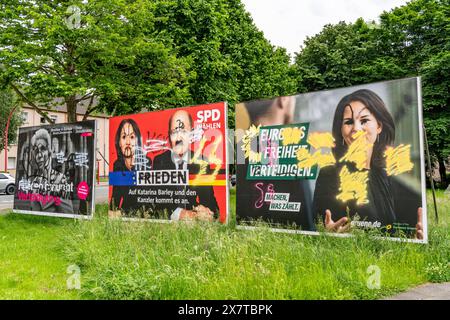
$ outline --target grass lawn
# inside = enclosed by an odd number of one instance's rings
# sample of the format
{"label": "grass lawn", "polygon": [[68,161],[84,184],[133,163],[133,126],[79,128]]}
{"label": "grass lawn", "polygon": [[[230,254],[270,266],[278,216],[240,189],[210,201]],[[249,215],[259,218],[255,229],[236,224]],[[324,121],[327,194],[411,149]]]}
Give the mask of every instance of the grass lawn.
{"label": "grass lawn", "polygon": [[[0,299],[234,299],[374,299],[393,294],[422,283],[450,281],[450,198],[439,190],[437,199],[440,216],[439,226],[435,225],[431,194],[428,194],[429,245],[425,245],[376,240],[362,233],[350,238],[342,238],[272,233],[265,228],[255,231],[236,230],[233,224],[226,226],[207,224],[157,224],[145,222],[124,222],[106,219],[107,206],[97,205],[97,217],[91,221],[78,221],[41,217],[8,214],[0,217]],[[81,270],[81,290],[66,290],[67,266],[77,264]],[[381,289],[369,289],[366,284],[370,275],[367,270],[372,264],[380,268]],[[235,196],[232,192],[230,208],[234,207]]]}
{"label": "grass lawn", "polygon": [[54,218],[9,214],[0,217],[0,299],[68,299],[79,298],[79,292],[66,290],[66,270],[68,265],[60,246],[63,236],[63,230],[73,222],[67,220]]}

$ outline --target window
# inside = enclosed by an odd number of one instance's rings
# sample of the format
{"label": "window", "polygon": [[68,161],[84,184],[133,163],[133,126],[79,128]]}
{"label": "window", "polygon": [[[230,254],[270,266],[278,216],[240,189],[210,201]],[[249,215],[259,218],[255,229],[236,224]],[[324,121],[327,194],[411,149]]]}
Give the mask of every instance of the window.
{"label": "window", "polygon": [[22,111],[21,114],[21,119],[24,124],[27,124],[28,122],[28,112],[24,111]]}
{"label": "window", "polygon": [[3,174],[0,173],[0,179],[7,179],[7,177]]}
{"label": "window", "polygon": [[7,163],[8,169],[15,169],[16,161],[16,157],[8,157],[8,165]]}
{"label": "window", "polygon": [[[55,122],[53,123],[57,123],[58,116],[56,115],[49,115],[49,118],[53,121]],[[41,124],[45,124],[50,123],[43,117],[40,118],[40,122]]]}

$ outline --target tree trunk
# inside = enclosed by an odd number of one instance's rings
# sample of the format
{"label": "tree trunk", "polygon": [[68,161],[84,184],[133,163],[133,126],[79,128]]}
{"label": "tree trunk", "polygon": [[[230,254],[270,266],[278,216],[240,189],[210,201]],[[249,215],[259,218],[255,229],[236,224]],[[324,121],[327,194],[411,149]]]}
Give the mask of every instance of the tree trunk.
{"label": "tree trunk", "polygon": [[[77,122],[77,108],[78,100],[76,99],[76,95],[70,95],[65,98],[66,105],[67,109],[68,120],[66,120],[70,123]],[[69,61],[66,66],[66,71],[69,76],[70,74],[70,77],[74,77],[76,73],[76,69],[75,67],[73,54],[74,52],[74,48],[72,44],[70,43],[65,43],[65,47],[70,58]]]}
{"label": "tree trunk", "polygon": [[442,157],[438,157],[439,169],[439,171],[441,179],[441,188],[446,188],[448,184],[446,174],[446,169],[445,165],[444,160]]}
{"label": "tree trunk", "polygon": [[76,116],[77,103],[76,96],[70,96],[65,99],[67,109],[68,121],[69,123],[76,122],[77,122],[77,114]]}

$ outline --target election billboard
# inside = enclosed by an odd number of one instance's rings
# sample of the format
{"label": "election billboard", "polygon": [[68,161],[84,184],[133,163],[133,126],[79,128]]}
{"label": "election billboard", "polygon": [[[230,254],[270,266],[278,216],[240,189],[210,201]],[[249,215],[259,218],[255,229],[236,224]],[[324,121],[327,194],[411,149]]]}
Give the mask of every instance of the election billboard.
{"label": "election billboard", "polygon": [[17,161],[16,170],[16,191],[14,197],[13,211],[19,213],[54,216],[87,218],[91,217],[94,211],[94,192],[96,137],[96,122],[92,119],[84,122],[56,124],[19,128]]}
{"label": "election billboard", "polygon": [[202,105],[114,117],[110,119],[109,215],[113,217],[122,217],[128,219],[146,219],[160,221],[196,220],[227,222],[228,205],[227,142],[226,138],[227,116],[226,102]]}
{"label": "election billboard", "polygon": [[236,106],[237,174],[236,213],[238,226],[252,227],[255,221],[263,221],[274,229],[291,230],[302,233],[316,233],[322,231],[336,233],[350,233],[357,229],[370,230],[390,238],[400,238],[420,242],[427,242],[427,224],[420,78],[409,78],[350,87],[241,103]]}

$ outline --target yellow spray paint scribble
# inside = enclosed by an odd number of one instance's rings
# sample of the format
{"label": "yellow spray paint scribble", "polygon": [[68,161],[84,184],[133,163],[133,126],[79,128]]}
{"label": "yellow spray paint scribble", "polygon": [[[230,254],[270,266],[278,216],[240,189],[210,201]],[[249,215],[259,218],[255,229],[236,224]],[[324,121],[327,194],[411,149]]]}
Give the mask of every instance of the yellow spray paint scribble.
{"label": "yellow spray paint scribble", "polygon": [[373,146],[373,144],[367,142],[366,135],[367,133],[363,131],[359,131],[352,136],[354,140],[349,147],[347,152],[340,160],[340,162],[347,161],[354,162],[358,170],[361,170],[365,168],[367,163],[367,150]]}
{"label": "yellow spray paint scribble", "polygon": [[[191,160],[190,163],[195,164],[199,164],[200,168],[199,172],[194,180],[191,184],[196,185],[214,182],[221,168],[223,163],[222,159],[218,158],[216,154],[219,146],[222,141],[222,137],[220,134],[215,140],[212,145],[211,151],[208,157],[209,162],[198,158],[202,155],[202,154],[206,141],[206,137],[202,137],[199,146]],[[215,168],[214,172],[210,175],[206,175],[208,164],[214,164]]]}
{"label": "yellow spray paint scribble", "polygon": [[211,182],[215,181],[218,174],[222,166],[223,160],[217,157],[217,150],[222,141],[222,136],[218,136],[212,145],[212,148],[210,153],[208,157],[209,163],[215,165],[215,169],[211,175],[205,176],[201,176],[197,175],[197,179],[195,180],[194,181],[194,185],[197,180],[205,182],[205,181],[210,182]]}
{"label": "yellow spray paint scribble", "polygon": [[335,159],[332,153],[330,153],[322,154],[320,151],[316,151],[313,155],[314,158],[316,163],[321,167],[325,167],[333,165],[336,163]]}
{"label": "yellow spray paint scribble", "polygon": [[334,139],[331,133],[327,132],[323,133],[317,132],[313,133],[311,133],[308,137],[307,141],[312,147],[316,149],[323,148],[331,148],[335,146]]}
{"label": "yellow spray paint scribble", "polygon": [[[297,166],[300,168],[304,168],[311,167],[316,164],[322,167],[333,165],[336,161],[334,157],[331,153],[327,153],[323,154],[321,150],[317,150],[312,156],[309,151],[302,148],[297,150],[297,160],[299,160]],[[316,132],[310,134],[307,141],[310,145],[316,149],[325,148],[330,148],[334,147],[334,139],[331,134],[327,132],[325,133]]]}
{"label": "yellow spray paint scribble", "polygon": [[394,148],[392,147],[388,147],[385,153],[386,161],[386,170],[388,176],[394,175],[398,175],[405,172],[410,171],[414,166],[410,159],[410,151],[411,145],[404,145],[402,144]]}
{"label": "yellow spray paint scribble", "polygon": [[295,144],[299,143],[302,137],[302,131],[300,128],[296,127],[284,127],[282,133],[282,137],[283,145]]}
{"label": "yellow spray paint scribble", "polygon": [[304,168],[311,167],[316,164],[316,160],[314,158],[307,149],[303,148],[299,148],[297,151],[297,155],[298,165],[297,163],[298,168]]}
{"label": "yellow spray paint scribble", "polygon": [[335,197],[339,200],[341,200],[344,202],[354,199],[357,201],[357,205],[364,204],[368,203],[367,194],[368,171],[360,171],[353,173],[351,173],[345,165],[340,172],[340,186],[339,191],[342,191]]}
{"label": "yellow spray paint scribble", "polygon": [[297,158],[298,162],[297,166],[300,168],[304,168],[311,167],[317,164],[321,167],[325,167],[327,166],[334,165],[336,161],[335,160],[334,156],[330,153],[322,154],[320,150],[316,151],[315,153],[311,155],[307,149],[301,148],[297,150]]}
{"label": "yellow spray paint scribble", "polygon": [[205,137],[201,137],[203,138],[201,139],[198,147],[190,161],[191,164],[196,164],[200,165],[200,169],[198,173],[198,175],[202,175],[206,174],[207,166],[208,166],[208,162],[204,160],[200,159],[199,159],[202,154],[206,141],[207,141]]}
{"label": "yellow spray paint scribble", "polygon": [[258,137],[261,125],[257,126],[253,125],[247,130],[246,130],[245,134],[242,139],[242,144],[241,148],[244,153],[245,158],[248,158],[250,163],[257,163],[261,162],[261,159],[262,155],[260,152],[256,152],[252,150],[251,151],[251,146],[253,139]]}

